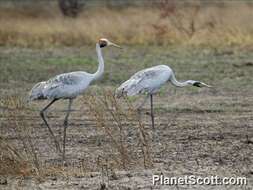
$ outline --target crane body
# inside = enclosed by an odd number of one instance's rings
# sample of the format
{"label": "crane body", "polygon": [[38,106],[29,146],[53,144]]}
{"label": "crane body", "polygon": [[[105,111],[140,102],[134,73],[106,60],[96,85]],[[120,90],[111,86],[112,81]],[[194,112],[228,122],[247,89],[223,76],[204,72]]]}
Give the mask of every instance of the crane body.
{"label": "crane body", "polygon": [[80,71],[76,71],[78,72],[74,72],[61,74],[53,78],[46,81],[41,82],[35,85],[31,91],[30,100],[45,99],[53,100],[54,99],[64,99],[75,98],[79,95],[83,93],[93,80],[92,81],[93,77],[92,74]]}
{"label": "crane body", "polygon": [[142,70],[136,73],[116,89],[116,96],[119,97],[126,95],[127,96],[134,96],[134,95],[146,93],[147,95],[144,100],[139,107],[138,110],[143,106],[148,98],[149,95],[150,97],[151,112],[152,128],[154,128],[153,102],[153,96],[162,86],[168,82],[172,84],[177,87],[182,87],[190,85],[198,87],[212,87],[202,82],[193,80],[189,80],[182,82],[177,81],[177,80],[173,71],[169,66],[165,65],[159,65],[153,67]]}

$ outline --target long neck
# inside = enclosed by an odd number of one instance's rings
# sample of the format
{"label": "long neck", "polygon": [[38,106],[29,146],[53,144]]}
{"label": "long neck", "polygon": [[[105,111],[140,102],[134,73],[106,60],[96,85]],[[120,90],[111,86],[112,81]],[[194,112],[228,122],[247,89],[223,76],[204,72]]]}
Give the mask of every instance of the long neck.
{"label": "long neck", "polygon": [[178,87],[183,87],[189,85],[189,81],[180,82],[176,80],[178,79],[176,79],[174,74],[172,70],[171,76],[169,81],[175,86]]}
{"label": "long neck", "polygon": [[95,80],[99,79],[102,75],[104,71],[104,62],[101,49],[98,43],[96,44],[96,48],[98,59],[99,64],[98,67],[97,71],[93,74],[94,78],[92,79]]}

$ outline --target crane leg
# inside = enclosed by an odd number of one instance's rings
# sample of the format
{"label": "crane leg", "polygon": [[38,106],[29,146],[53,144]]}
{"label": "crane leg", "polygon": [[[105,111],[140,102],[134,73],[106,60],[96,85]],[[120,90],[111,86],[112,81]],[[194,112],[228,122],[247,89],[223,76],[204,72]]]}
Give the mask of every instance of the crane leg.
{"label": "crane leg", "polygon": [[154,124],[154,119],[153,106],[153,96],[154,95],[150,94],[150,102],[151,108],[151,112],[150,116],[151,114],[152,127],[153,131],[155,129]]}
{"label": "crane leg", "polygon": [[52,130],[47,121],[45,116],[45,112],[54,102],[58,100],[59,99],[55,99],[53,100],[45,107],[40,111],[40,115],[42,118],[48,129],[54,140],[54,141],[56,148],[57,151],[61,152],[61,151],[58,141],[57,141],[55,136]]}
{"label": "crane leg", "polygon": [[63,149],[62,158],[64,162],[65,158],[65,151],[66,137],[66,130],[68,126],[68,118],[70,114],[72,104],[73,100],[74,99],[69,99],[68,109],[64,120],[64,126],[63,141]]}

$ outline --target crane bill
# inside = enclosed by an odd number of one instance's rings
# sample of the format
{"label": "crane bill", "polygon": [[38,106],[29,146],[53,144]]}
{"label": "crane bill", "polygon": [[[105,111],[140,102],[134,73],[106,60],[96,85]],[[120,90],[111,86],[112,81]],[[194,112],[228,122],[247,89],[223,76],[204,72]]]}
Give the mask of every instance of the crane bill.
{"label": "crane bill", "polygon": [[110,41],[108,45],[110,45],[118,48],[123,49],[123,48],[116,44],[111,42]]}
{"label": "crane bill", "polygon": [[208,85],[205,83],[201,82],[202,87],[205,87],[212,88],[212,86]]}

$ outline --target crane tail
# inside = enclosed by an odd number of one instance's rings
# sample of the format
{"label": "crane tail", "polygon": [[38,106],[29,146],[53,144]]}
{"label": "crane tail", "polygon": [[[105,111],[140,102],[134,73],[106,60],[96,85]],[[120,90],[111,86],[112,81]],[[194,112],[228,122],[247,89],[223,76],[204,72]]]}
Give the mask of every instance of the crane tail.
{"label": "crane tail", "polygon": [[129,80],[125,82],[122,85],[116,89],[116,97],[120,98],[121,97],[125,95],[128,96],[133,96],[138,94],[142,92],[143,90],[143,85],[142,87],[139,83],[138,85],[138,81],[134,80]]}
{"label": "crane tail", "polygon": [[29,96],[27,100],[27,102],[30,102],[36,100],[46,99],[46,98],[43,93],[44,85],[45,87],[46,82],[43,81],[43,82],[38,83],[34,86],[30,92]]}

